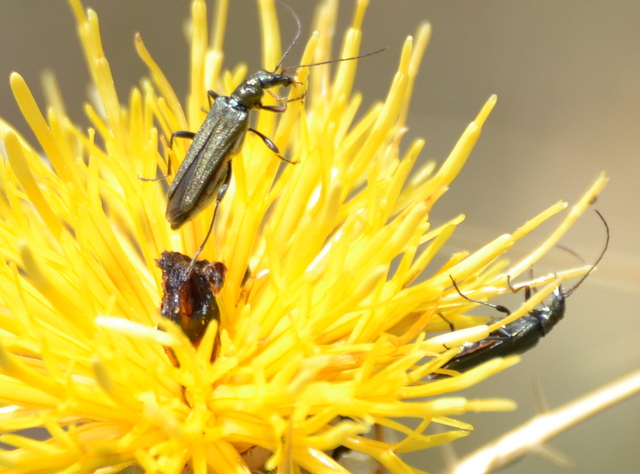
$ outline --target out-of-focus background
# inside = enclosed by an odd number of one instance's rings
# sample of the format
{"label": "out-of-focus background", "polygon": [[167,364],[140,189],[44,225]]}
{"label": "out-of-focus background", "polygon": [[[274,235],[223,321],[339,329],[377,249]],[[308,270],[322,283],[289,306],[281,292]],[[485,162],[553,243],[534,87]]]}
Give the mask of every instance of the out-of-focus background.
{"label": "out-of-focus background", "polygon": [[[542,0],[538,2],[397,0],[393,2],[371,1],[364,25],[363,53],[388,46],[388,52],[361,61],[355,88],[365,93],[365,106],[384,97],[396,69],[401,44],[423,19],[433,24],[433,36],[417,82],[408,123],[411,138],[424,137],[428,141],[422,157],[442,162],[466,127],[492,93],[499,94],[497,104],[468,163],[431,215],[436,224],[463,212],[467,215],[447,251],[474,250],[501,234],[511,232],[528,219],[559,199],[574,201],[604,168],[612,179],[596,206],[605,216],[611,229],[611,248],[597,270],[568,301],[567,318],[518,365],[463,394],[468,397],[508,397],[518,401],[518,412],[469,415],[460,418],[476,425],[473,435],[454,444],[461,455],[535,415],[538,410],[533,382],[538,383],[551,407],[558,406],[640,366],[640,316],[636,305],[640,294],[639,202],[640,197],[640,3],[630,0]],[[9,72],[19,71],[31,86],[40,104],[44,103],[38,82],[45,67],[56,73],[70,116],[80,125],[88,124],[82,112],[89,80],[69,6],[63,1],[3,0],[0,4],[0,115],[33,140],[10,92]],[[186,96],[188,54],[182,28],[189,13],[188,1],[86,0],[99,14],[105,50],[122,100],[146,72],[134,49],[133,36],[137,30],[182,99]],[[551,441],[551,447],[566,453],[580,473],[639,472],[640,401],[637,397],[609,410]],[[226,68],[244,60],[252,72],[260,67],[260,39],[254,1],[238,0],[231,5],[226,40]],[[591,263],[604,245],[604,228],[595,213],[588,212],[562,241]],[[503,471],[517,473],[568,472],[535,454]],[[576,258],[559,249],[551,252],[535,269],[536,275],[580,265]],[[309,35],[315,1],[287,0],[303,21],[303,39]],[[442,462],[440,451],[434,450],[413,457],[412,462],[421,470],[438,471]],[[513,260],[534,247],[553,227],[546,226],[511,252]],[[283,8],[280,16],[285,37],[293,37],[296,24]],[[352,15],[352,2],[342,2],[341,25],[345,27]],[[294,51],[287,63],[295,64],[303,47]],[[521,295],[501,301],[516,306]]]}

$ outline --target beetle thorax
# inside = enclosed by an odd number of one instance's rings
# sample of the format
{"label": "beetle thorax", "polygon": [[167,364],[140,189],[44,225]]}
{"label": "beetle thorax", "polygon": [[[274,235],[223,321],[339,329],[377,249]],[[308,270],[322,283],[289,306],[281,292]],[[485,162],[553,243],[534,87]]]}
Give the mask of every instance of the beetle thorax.
{"label": "beetle thorax", "polygon": [[554,292],[553,299],[551,304],[539,310],[538,316],[540,320],[544,334],[546,335],[564,316],[566,307],[565,302],[565,297],[561,285]]}
{"label": "beetle thorax", "polygon": [[255,74],[239,85],[234,91],[230,97],[235,102],[248,108],[256,108],[261,104],[261,100],[264,94],[264,88]]}

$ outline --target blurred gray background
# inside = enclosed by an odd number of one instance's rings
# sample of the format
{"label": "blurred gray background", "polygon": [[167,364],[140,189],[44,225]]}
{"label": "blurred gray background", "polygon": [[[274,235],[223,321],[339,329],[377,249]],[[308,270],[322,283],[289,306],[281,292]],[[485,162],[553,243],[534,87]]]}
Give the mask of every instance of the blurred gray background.
{"label": "blurred gray background", "polygon": [[[461,455],[537,414],[534,380],[540,385],[551,407],[558,406],[640,366],[640,317],[632,305],[640,295],[640,251],[638,247],[640,184],[640,2],[607,0],[482,1],[372,0],[365,21],[363,53],[387,46],[389,51],[361,62],[355,88],[365,92],[365,105],[384,96],[394,74],[402,41],[425,18],[433,24],[433,36],[417,82],[408,123],[411,128],[409,138],[424,137],[428,141],[422,157],[442,162],[466,126],[493,92],[499,100],[468,163],[432,215],[435,224],[463,212],[468,220],[460,227],[447,251],[474,250],[499,235],[511,231],[559,199],[574,201],[604,168],[612,178],[597,204],[611,228],[611,246],[598,271],[568,301],[567,318],[521,364],[464,394],[469,397],[511,397],[519,402],[518,412],[462,416],[477,427],[473,435],[454,444]],[[26,78],[41,105],[40,74],[46,67],[56,72],[71,119],[86,127],[82,108],[89,80],[69,6],[64,1],[2,0],[0,4],[0,115],[32,139],[12,97],[8,81],[10,71],[18,71]],[[181,28],[190,11],[188,0],[91,0],[84,3],[98,11],[106,53],[122,100],[146,72],[133,47],[133,34],[138,31],[181,98],[186,95],[188,53]],[[551,441],[551,445],[572,458],[579,473],[639,472],[640,401],[637,397],[609,410]],[[254,3],[248,0],[233,1],[225,44],[227,68],[245,60],[251,72],[259,68],[259,35]],[[587,213],[562,241],[589,262],[595,260],[604,243],[604,230],[595,213]],[[567,472],[534,454],[503,471],[512,473]],[[554,249],[536,269],[536,275],[581,264],[566,252]],[[315,2],[288,0],[303,21],[303,38],[308,36]],[[432,450],[411,460],[420,470],[438,471],[442,453]],[[547,225],[510,254],[514,260],[543,238],[552,227]],[[296,26],[286,12],[280,14],[286,39],[293,36]],[[342,28],[352,15],[352,2],[342,2]],[[514,306],[521,300],[519,295],[501,302]],[[288,60],[293,65],[301,53],[299,47]]]}

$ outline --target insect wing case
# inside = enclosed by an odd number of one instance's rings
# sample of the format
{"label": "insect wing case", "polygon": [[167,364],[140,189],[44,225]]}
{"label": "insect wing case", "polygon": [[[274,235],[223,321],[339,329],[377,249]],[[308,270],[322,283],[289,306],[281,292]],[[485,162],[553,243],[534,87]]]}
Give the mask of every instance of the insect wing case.
{"label": "insect wing case", "polygon": [[228,97],[221,96],[216,99],[203,124],[195,136],[191,145],[173,180],[169,190],[166,216],[174,231],[197,215],[198,211],[207,206],[229,179],[231,159],[241,148],[249,126],[249,110]]}

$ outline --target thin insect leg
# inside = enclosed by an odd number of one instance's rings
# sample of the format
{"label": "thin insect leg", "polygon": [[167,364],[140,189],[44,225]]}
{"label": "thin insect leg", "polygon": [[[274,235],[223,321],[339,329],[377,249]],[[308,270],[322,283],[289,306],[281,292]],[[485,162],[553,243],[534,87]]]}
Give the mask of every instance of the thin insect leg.
{"label": "thin insect leg", "polygon": [[[506,314],[507,316],[511,314],[509,309],[502,305],[497,305],[490,303],[470,298],[463,294],[460,290],[457,284],[450,274],[450,278],[455,288],[459,295],[468,301],[490,307],[498,311]],[[505,338],[510,338],[513,336],[503,327],[502,327],[495,330],[494,333],[499,333]],[[496,337],[495,339],[500,339]]]}
{"label": "thin insect leg", "polygon": [[[266,92],[270,94],[274,99],[278,101],[287,103],[290,102],[299,101],[303,99],[306,95],[306,91],[304,91],[302,95],[298,97],[295,98],[281,97],[276,94],[272,91],[270,90],[266,90]],[[303,83],[295,81],[294,84],[301,84]],[[268,106],[262,106],[264,107],[262,108],[266,107]]]}
{"label": "thin insect leg", "polygon": [[207,93],[209,101],[209,106],[211,107],[214,101],[221,95],[212,90],[208,90]]}
{"label": "thin insect leg", "polygon": [[[173,151],[173,144],[175,138],[183,138],[192,140],[196,137],[196,133],[188,131],[177,131],[172,133],[169,145],[169,149]],[[167,173],[165,177],[169,176],[171,173],[171,161],[170,156],[167,160]]]}
{"label": "thin insect leg", "polygon": [[221,96],[219,94],[211,90],[209,90],[208,92],[207,90],[209,105],[209,109],[205,109],[204,107],[201,107],[201,111],[208,114],[215,100],[216,99]]}
{"label": "thin insect leg", "polygon": [[[536,287],[533,287],[527,286],[527,288],[525,291],[525,298],[528,300],[530,298],[531,294],[533,294],[537,293],[537,291]],[[534,280],[534,272],[533,265],[532,265],[529,270],[529,274],[530,280]]]}
{"label": "thin insect leg", "polygon": [[[451,332],[454,332],[455,330],[454,324],[450,322],[442,313],[438,312],[436,314],[441,318],[449,325]],[[447,350],[451,349],[445,344],[443,344],[444,348]]]}
{"label": "thin insect leg", "polygon": [[[174,138],[182,138],[193,139],[197,135],[193,132],[187,131],[177,131],[172,133],[169,145],[169,149],[171,150],[173,146]],[[163,175],[157,177],[151,178],[139,177],[137,178],[143,181],[156,181],[167,178],[171,173],[171,160],[169,156],[167,159],[167,173]]]}
{"label": "thin insect leg", "polygon": [[304,99],[306,97],[307,91],[305,90],[301,96],[294,98],[290,99],[288,98],[284,101],[288,103],[289,102],[300,101]]}
{"label": "thin insect leg", "polygon": [[511,313],[509,309],[501,305],[497,305],[490,303],[470,298],[463,294],[460,290],[457,284],[450,274],[450,278],[452,282],[454,287],[460,296],[470,302],[479,304],[493,308],[500,312],[510,315]]}
{"label": "thin insect leg", "polygon": [[[197,135],[193,132],[185,131],[177,131],[172,133],[169,145],[169,149],[171,150],[173,146],[174,137],[192,139]],[[165,179],[171,174],[171,160],[169,155],[167,158],[167,173],[153,178],[150,178],[138,176],[138,179],[151,182],[160,180]]]}
{"label": "thin insect leg", "polygon": [[441,318],[449,325],[451,332],[455,332],[455,328],[452,322],[450,322],[448,318],[445,317],[442,313],[438,312],[436,314]]}
{"label": "thin insect leg", "polygon": [[[532,291],[532,287],[529,285],[525,285],[517,287],[514,287],[511,282],[511,276],[507,274],[507,284],[509,288],[514,294],[519,292],[520,290],[524,289],[525,291],[525,301],[529,300],[531,296]],[[533,276],[531,273],[531,278],[533,281]]]}
{"label": "thin insect leg", "polygon": [[270,105],[260,105],[256,107],[258,109],[270,111],[270,112],[281,113],[285,112],[287,108],[286,106]]}
{"label": "thin insect leg", "polygon": [[168,170],[168,174],[162,174],[162,175],[151,178],[146,177],[137,175],[137,178],[142,181],[147,182],[153,182],[165,179],[170,175],[169,168],[170,170],[170,160],[168,160],[168,164],[167,166]]}
{"label": "thin insect leg", "polygon": [[188,131],[176,131],[172,133],[169,146],[171,148],[173,147],[174,139],[177,138],[184,138],[193,140],[195,138],[196,134],[196,133]]}
{"label": "thin insect leg", "polygon": [[212,218],[208,230],[204,239],[190,263],[187,271],[187,275],[189,275],[206,244],[209,238],[212,233],[218,209],[220,203],[227,191],[231,180],[232,170],[231,162],[229,162],[227,168],[227,172],[224,181],[219,190],[216,199],[214,206],[214,210]]}
{"label": "thin insect leg", "polygon": [[208,114],[214,101],[221,95],[216,92],[211,91],[207,91],[207,96],[209,99],[209,108],[207,109],[203,108],[205,107],[200,107],[200,110],[204,112],[206,114]]}
{"label": "thin insect leg", "polygon": [[293,161],[286,158],[281,155],[279,149],[272,140],[260,132],[252,128],[249,128],[249,131],[253,132],[260,137],[268,148],[272,151],[282,160],[286,162],[292,164],[296,164],[300,161]]}

